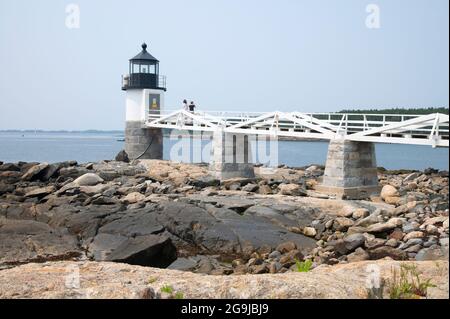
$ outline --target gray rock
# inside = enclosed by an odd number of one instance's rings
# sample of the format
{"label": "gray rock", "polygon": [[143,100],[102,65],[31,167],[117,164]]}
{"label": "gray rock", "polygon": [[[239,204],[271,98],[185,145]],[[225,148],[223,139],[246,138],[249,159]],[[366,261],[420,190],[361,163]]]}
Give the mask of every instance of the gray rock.
{"label": "gray rock", "polygon": [[43,197],[54,192],[55,191],[55,187],[52,185],[44,187],[35,189],[28,192],[23,196],[27,197]]}
{"label": "gray rock", "polygon": [[102,182],[105,181],[96,174],[92,173],[87,173],[75,179],[74,183],[78,185],[79,186],[94,186],[100,183],[104,183]]}
{"label": "gray rock", "polygon": [[5,184],[1,182],[0,183],[0,196],[6,193],[12,193],[15,189],[15,187],[13,185],[9,184]]}
{"label": "gray rock", "polygon": [[348,229],[350,227],[354,225],[354,221],[349,218],[343,217],[338,217],[334,219],[333,226],[334,229],[340,231],[344,231]]}
{"label": "gray rock", "polygon": [[301,187],[300,185],[296,184],[281,184],[277,187],[279,188],[279,192],[281,195],[300,196],[306,196],[306,190]]}
{"label": "gray rock", "polygon": [[62,228],[53,228],[44,223],[30,220],[14,220],[0,219],[0,268],[7,266],[12,266],[25,263],[34,262],[41,262],[51,260],[66,260],[81,256],[82,252],[78,247],[76,237],[68,233],[66,229]]}
{"label": "gray rock", "polygon": [[89,245],[88,250],[91,255],[94,259],[94,260],[101,261],[107,260],[109,255],[123,243],[129,238],[118,234],[113,234],[101,233],[94,237],[93,242]]}
{"label": "gray rock", "polygon": [[22,175],[21,179],[25,181],[30,181],[35,180],[40,178],[40,174],[44,171],[43,170],[47,168],[49,164],[47,163],[42,163],[33,166],[28,169],[25,174]]}
{"label": "gray rock", "polygon": [[328,246],[331,246],[336,251],[340,254],[343,255],[347,254],[353,251],[357,248],[363,245],[365,241],[365,236],[360,233],[356,233],[351,235],[347,236],[343,239],[339,239],[328,243]]}
{"label": "gray rock", "polygon": [[5,171],[1,172],[0,170],[0,181],[1,179],[2,183],[9,184],[14,184],[20,181],[22,176],[22,173],[17,171]]}
{"label": "gray rock", "polygon": [[403,221],[399,218],[391,218],[391,219],[384,223],[378,223],[371,225],[367,227],[367,232],[370,233],[380,233],[389,231],[393,229],[402,225]]}
{"label": "gray rock", "polygon": [[405,250],[412,246],[417,245],[422,245],[423,243],[423,239],[417,238],[411,238],[413,239],[409,239],[407,242],[400,244],[399,249]]}
{"label": "gray rock", "polygon": [[404,249],[405,252],[410,253],[416,253],[420,250],[422,249],[422,245],[421,244],[417,244],[412,246],[411,246],[406,249]]}
{"label": "gray rock", "polygon": [[114,161],[108,162],[101,162],[93,164],[93,170],[102,178],[107,181],[122,176],[134,176],[140,174],[146,173],[147,171],[146,167],[140,164],[136,164]]}
{"label": "gray rock", "polygon": [[256,184],[250,183],[242,187],[242,190],[248,192],[256,192],[258,190],[259,186]]}
{"label": "gray rock", "polygon": [[352,253],[347,256],[347,261],[350,262],[355,262],[367,260],[370,258],[369,254],[363,249],[360,247],[359,247]]}
{"label": "gray rock", "polygon": [[196,187],[200,188],[204,188],[212,186],[219,186],[220,184],[220,180],[208,175],[193,179],[188,180],[187,184]]}
{"label": "gray rock", "polygon": [[431,247],[422,249],[416,254],[415,258],[417,261],[432,260],[447,260],[448,262],[449,256],[449,251],[448,246],[444,247],[434,246]]}
{"label": "gray rock", "polygon": [[416,230],[419,230],[420,224],[416,222],[412,221],[413,222],[409,222],[403,225],[402,229],[404,233],[409,233]]}
{"label": "gray rock", "polygon": [[196,270],[196,272],[206,274],[208,274],[215,269],[215,267],[209,258],[201,258],[199,262],[198,261],[198,266]]}
{"label": "gray rock", "polygon": [[124,150],[122,150],[116,155],[115,160],[115,161],[126,162],[124,163],[129,163],[130,161],[129,157],[126,151]]}
{"label": "gray rock", "polygon": [[399,244],[398,240],[394,238],[392,238],[388,240],[385,244],[387,246],[394,247],[394,248],[398,246]]}
{"label": "gray rock", "polygon": [[275,250],[271,252],[268,257],[272,259],[276,259],[280,257],[281,255],[281,253],[279,251]]}
{"label": "gray rock", "polygon": [[117,246],[106,258],[106,260],[111,261],[122,262],[134,265],[148,266],[162,268],[169,266],[172,262],[176,260],[177,256],[176,248],[168,237],[156,235],[146,235],[144,236],[138,236],[133,238],[129,238]]}
{"label": "gray rock", "polygon": [[149,213],[149,209],[143,208],[144,209],[130,210],[119,218],[116,216],[111,216],[112,221],[109,222],[109,218],[107,218],[103,221],[104,225],[98,229],[98,233],[118,234],[123,236],[130,237],[162,233],[165,229],[163,225],[161,225],[153,214]]}
{"label": "gray rock", "polygon": [[48,167],[43,170],[41,174],[41,180],[46,181],[48,181],[50,178],[55,177],[57,176],[60,169],[60,168],[64,167],[65,164],[63,163],[57,163],[53,164],[49,164]]}
{"label": "gray rock", "polygon": [[19,171],[21,170],[19,166],[17,164],[11,163],[2,163],[0,166],[0,172],[3,171]]}
{"label": "gray rock", "polygon": [[179,270],[184,271],[190,271],[197,267],[197,261],[191,258],[177,258],[174,262],[167,267],[167,269]]}
{"label": "gray rock", "polygon": [[273,209],[274,208],[258,205],[254,205],[256,206],[252,206],[245,210],[244,215],[258,216],[261,217],[266,218],[280,225],[295,227],[299,224],[294,220],[284,216],[280,212]]}
{"label": "gray rock", "polygon": [[373,224],[374,224],[378,223],[382,221],[381,211],[379,210],[377,210],[368,216],[357,221],[354,226],[363,227],[367,227]]}
{"label": "gray rock", "polygon": [[[190,204],[171,202],[161,203],[158,210],[152,212],[160,224],[164,226],[169,232],[186,241],[196,246],[207,248],[210,252],[217,253],[228,253],[243,252],[245,247],[251,247],[253,250],[263,246],[268,246],[274,249],[279,244],[290,240],[303,250],[311,250],[315,245],[315,241],[303,235],[292,233],[262,217],[256,216],[234,214],[228,210],[223,214],[214,213],[214,215],[210,214],[205,210]],[[209,199],[212,197],[204,197]]]}
{"label": "gray rock", "polygon": [[395,248],[387,246],[382,246],[377,248],[368,251],[371,260],[372,259],[381,259],[385,257],[390,257],[395,260],[403,260],[407,259],[407,254],[402,250]]}
{"label": "gray rock", "polygon": [[430,237],[429,237],[427,241],[423,243],[424,248],[425,247],[429,247],[435,245],[439,243],[439,241],[436,237],[432,236]]}
{"label": "gray rock", "polygon": [[275,262],[270,263],[269,268],[269,272],[272,273],[276,273],[280,271],[282,267],[282,264],[279,262],[275,261]]}
{"label": "gray rock", "polygon": [[83,167],[79,167],[71,166],[69,167],[64,167],[59,170],[59,175],[64,179],[72,178],[75,179],[89,172],[90,171]]}

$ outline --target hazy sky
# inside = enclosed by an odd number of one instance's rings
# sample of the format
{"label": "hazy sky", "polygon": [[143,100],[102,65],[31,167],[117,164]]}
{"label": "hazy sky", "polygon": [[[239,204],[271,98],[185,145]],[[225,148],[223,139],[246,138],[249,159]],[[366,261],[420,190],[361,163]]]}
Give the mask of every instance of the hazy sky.
{"label": "hazy sky", "polygon": [[[125,94],[120,87],[121,74],[128,71],[128,59],[139,53],[143,40],[149,45],[148,51],[160,60],[160,73],[167,76],[166,108],[179,108],[182,98],[193,99],[202,110],[283,111],[336,111],[344,108],[449,106],[449,4],[448,0],[320,0],[216,0],[116,1],[96,0],[48,1],[0,0],[0,129],[123,129],[125,113]],[[80,29],[66,28],[66,6],[72,2],[80,7]],[[380,9],[380,29],[366,28],[366,5],[376,3]]]}

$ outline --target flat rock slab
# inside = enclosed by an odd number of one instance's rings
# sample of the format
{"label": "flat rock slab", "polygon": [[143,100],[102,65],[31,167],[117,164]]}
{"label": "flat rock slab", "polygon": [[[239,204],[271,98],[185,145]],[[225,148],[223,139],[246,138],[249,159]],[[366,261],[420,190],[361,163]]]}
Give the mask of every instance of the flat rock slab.
{"label": "flat rock slab", "polygon": [[256,249],[262,246],[271,246],[273,249],[281,243],[287,241],[293,241],[298,245],[299,249],[306,252],[315,246],[315,240],[309,238],[300,234],[293,233],[263,217],[248,215],[241,215],[227,208],[218,208],[218,211],[208,213],[206,210],[193,205],[181,203],[166,203],[161,205],[160,210],[152,212],[160,224],[165,226],[168,231],[186,241],[205,248],[214,253],[241,253],[248,247],[252,247]]}
{"label": "flat rock slab", "polygon": [[[377,268],[382,278],[386,280],[392,277],[392,268],[400,268],[400,262],[389,260],[379,260],[329,266],[324,265],[305,273],[290,272],[281,274],[246,275],[226,276],[210,276],[175,270],[161,269],[106,262],[53,262],[38,264],[33,263],[0,271],[0,298],[147,298],[149,289],[157,296],[163,286],[171,286],[175,292],[181,292],[185,299],[240,298],[293,298],[297,299],[312,298],[340,299],[345,298],[368,299],[366,286],[368,266]],[[422,262],[407,262],[416,265],[418,270],[424,278],[429,278],[436,287],[427,288],[427,298],[449,299],[448,261],[424,261]],[[71,275],[75,269],[79,275],[79,288],[66,287],[67,275]],[[385,292],[384,298],[389,298]]]}
{"label": "flat rock slab", "polygon": [[75,236],[69,234],[66,229],[62,228],[54,229],[44,223],[28,220],[12,220],[0,219],[0,268],[31,262],[53,260],[66,260],[81,256],[82,252],[77,245],[77,240]]}

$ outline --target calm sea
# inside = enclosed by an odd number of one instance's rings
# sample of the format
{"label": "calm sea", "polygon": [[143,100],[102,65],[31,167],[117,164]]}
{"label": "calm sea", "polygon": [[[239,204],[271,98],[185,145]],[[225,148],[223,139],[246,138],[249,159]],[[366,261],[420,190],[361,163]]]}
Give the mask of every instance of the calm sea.
{"label": "calm sea", "polygon": [[[46,133],[40,132],[34,133],[0,132],[0,161],[7,162],[27,161],[44,162],[56,162],[68,160],[75,160],[80,163],[91,162],[107,159],[112,159],[123,147],[124,142],[120,141],[124,136],[119,133]],[[390,169],[417,169],[422,170],[429,167],[445,170],[449,170],[449,152],[447,148],[433,148],[425,146],[405,145],[376,144],[376,153],[378,165]],[[278,163],[296,167],[314,164],[325,164],[327,148],[327,142],[316,142],[278,141]],[[165,137],[164,144],[164,159],[169,159],[172,151],[173,156],[173,147],[178,142]],[[194,142],[194,149],[203,149],[203,156],[201,160],[205,162],[209,162],[208,149],[208,141],[204,140],[196,146]]]}

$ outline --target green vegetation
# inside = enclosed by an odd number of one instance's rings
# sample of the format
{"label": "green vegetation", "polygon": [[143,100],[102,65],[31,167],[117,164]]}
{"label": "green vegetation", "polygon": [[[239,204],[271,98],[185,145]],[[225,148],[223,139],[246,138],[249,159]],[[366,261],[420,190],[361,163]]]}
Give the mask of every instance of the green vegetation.
{"label": "green vegetation", "polygon": [[417,299],[422,297],[426,297],[427,293],[427,288],[436,286],[432,284],[430,279],[422,280],[416,266],[414,265],[402,264],[400,267],[400,272],[396,269],[392,269],[392,279],[387,281],[387,287],[390,299]]}
{"label": "green vegetation", "polygon": [[160,288],[160,290],[161,292],[169,294],[169,299],[183,299],[184,297],[183,293],[178,291],[179,292],[175,292],[173,287],[169,285],[165,285]]}
{"label": "green vegetation", "polygon": [[297,270],[297,272],[309,272],[311,269],[312,265],[312,261],[309,259],[306,260],[302,262],[297,259],[295,259]]}
{"label": "green vegetation", "polygon": [[173,289],[172,287],[168,285],[164,285],[160,290],[165,293],[172,294],[174,290]]}
{"label": "green vegetation", "polygon": [[174,296],[175,299],[183,299],[184,297],[183,293],[181,292],[177,292]]}
{"label": "green vegetation", "polygon": [[148,280],[148,284],[151,284],[157,281],[159,279],[156,277],[150,277]]}
{"label": "green vegetation", "polygon": [[449,114],[449,108],[445,107],[432,107],[428,108],[400,108],[378,109],[345,109],[338,112],[339,113],[352,113],[359,114],[363,113],[368,114],[402,114],[409,115],[407,114],[418,115],[422,115],[434,113],[438,113]]}

